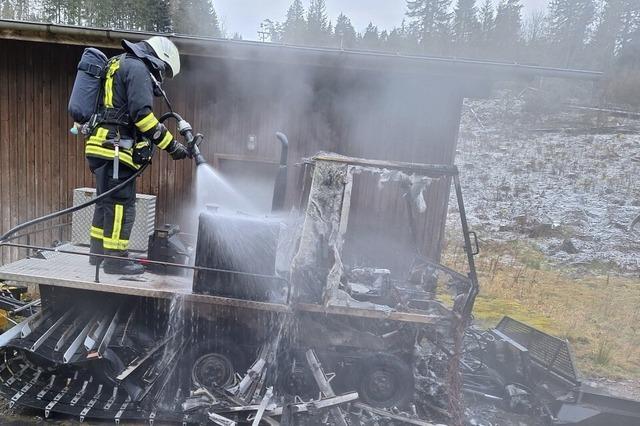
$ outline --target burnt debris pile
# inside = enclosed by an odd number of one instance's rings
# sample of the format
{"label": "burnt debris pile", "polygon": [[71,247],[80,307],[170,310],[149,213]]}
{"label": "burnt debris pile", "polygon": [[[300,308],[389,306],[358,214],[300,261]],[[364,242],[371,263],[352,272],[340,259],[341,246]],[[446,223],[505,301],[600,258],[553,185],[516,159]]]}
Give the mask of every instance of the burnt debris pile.
{"label": "burnt debris pile", "polygon": [[[194,266],[169,265],[130,281],[119,279],[99,285],[85,280],[57,286],[67,278],[41,286],[42,309],[0,336],[0,393],[13,404],[41,409],[47,417],[56,413],[85,418],[220,424],[327,424],[344,425],[464,423],[466,417],[480,425],[489,412],[572,423],[584,407],[583,395],[600,404],[598,416],[618,403],[593,396],[582,388],[566,342],[507,318],[495,330],[481,331],[471,327],[471,314],[478,287],[473,258],[479,247],[467,225],[457,169],[451,166],[415,164],[360,159],[324,153],[302,163],[298,207],[291,215],[257,215],[211,207],[200,214]],[[450,185],[455,193],[467,268],[459,273],[435,261],[428,249],[439,245],[440,229],[429,229],[429,215],[444,215],[447,207],[432,202],[434,195],[449,193]],[[27,261],[54,269],[70,259],[66,253]],[[163,246],[169,259],[174,245],[186,256],[192,253],[179,244]],[[178,269],[194,268],[193,282]],[[633,413],[637,403],[629,402],[625,409]],[[481,409],[473,409],[475,400],[482,401]],[[91,278],[94,270],[83,262]]]}

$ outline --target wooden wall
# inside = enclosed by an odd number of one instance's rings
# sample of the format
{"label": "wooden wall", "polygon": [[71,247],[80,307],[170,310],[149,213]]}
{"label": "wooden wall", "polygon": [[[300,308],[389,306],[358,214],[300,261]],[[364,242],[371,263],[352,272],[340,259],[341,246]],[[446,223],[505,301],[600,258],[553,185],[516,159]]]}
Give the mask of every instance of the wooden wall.
{"label": "wooden wall", "polygon": [[[326,67],[307,68],[293,65],[188,57],[183,59],[183,73],[165,85],[175,108],[199,131],[208,136],[202,151],[210,160],[219,155],[278,161],[279,147],[273,135],[277,130],[287,133],[290,139],[289,164],[322,150],[372,158],[432,163],[451,163],[454,158],[463,89],[457,80],[405,74],[385,75],[371,71]],[[66,107],[82,47],[21,41],[0,40],[0,231],[4,232],[19,223],[70,206],[74,187],[93,186],[92,177],[85,165],[82,140],[69,134],[70,121]],[[194,170],[192,161],[172,162],[164,152],[155,157],[153,165],[138,182],[138,191],[159,196],[157,223],[181,221],[181,209],[192,197]],[[428,202],[437,207],[424,221],[420,230],[427,255],[438,257],[448,194],[445,184],[430,189]],[[69,235],[49,230],[32,239],[31,243],[46,244]],[[402,208],[391,207],[386,211],[390,219],[401,222],[407,218]],[[297,167],[290,167],[288,200],[294,199]],[[3,249],[1,260],[5,263],[24,254],[20,251]],[[249,134],[257,135],[257,149],[249,152],[246,142]],[[69,217],[51,223],[68,223]]]}

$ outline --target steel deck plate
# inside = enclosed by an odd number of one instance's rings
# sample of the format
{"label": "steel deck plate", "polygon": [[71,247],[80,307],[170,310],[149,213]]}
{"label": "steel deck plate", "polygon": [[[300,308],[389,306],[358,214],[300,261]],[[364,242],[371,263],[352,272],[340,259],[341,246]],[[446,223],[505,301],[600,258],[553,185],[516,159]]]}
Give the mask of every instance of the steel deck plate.
{"label": "steel deck plate", "polygon": [[[165,276],[147,272],[139,276],[127,277],[106,274],[100,270],[100,283],[95,283],[95,267],[88,264],[88,257],[58,252],[48,252],[45,259],[27,258],[0,267],[0,280],[87,290],[155,298],[171,298],[175,295],[181,295],[185,301],[197,303],[228,306],[247,309],[286,313],[294,310],[319,313],[401,321],[427,324],[436,322],[442,316],[423,313],[411,312],[383,311],[358,307],[328,306],[305,304],[297,304],[294,308],[284,304],[253,301],[192,293],[192,277]],[[70,245],[59,246],[60,250],[87,253],[89,248]]]}
{"label": "steel deck plate", "polygon": [[[107,274],[101,269],[99,277],[100,283],[95,282],[95,267],[88,264],[88,257],[56,252],[47,252],[47,259],[27,258],[0,267],[0,280],[71,288],[156,298],[171,298],[175,295],[182,295],[188,301],[280,312],[286,312],[290,309],[285,305],[273,303],[259,302],[196,294],[192,293],[192,277],[184,277],[160,275],[149,272],[136,276],[128,277],[124,276]],[[84,253],[88,253],[88,248],[79,246],[65,245],[59,249]]]}

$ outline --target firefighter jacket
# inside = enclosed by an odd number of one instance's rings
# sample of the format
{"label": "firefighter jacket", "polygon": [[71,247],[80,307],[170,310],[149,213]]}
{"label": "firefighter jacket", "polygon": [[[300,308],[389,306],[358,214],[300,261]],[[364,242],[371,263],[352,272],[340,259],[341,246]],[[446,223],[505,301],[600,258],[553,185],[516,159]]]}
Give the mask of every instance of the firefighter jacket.
{"label": "firefighter jacket", "polygon": [[127,53],[113,58],[107,63],[101,97],[98,101],[98,124],[85,142],[85,155],[89,157],[96,157],[106,159],[114,159],[115,153],[114,141],[133,141],[133,146],[129,149],[126,144],[119,143],[119,162],[135,170],[142,166],[134,161],[134,150],[149,147],[149,141],[161,149],[171,152],[175,144],[173,135],[159,122],[152,109],[154,94],[154,85],[148,69],[143,60],[131,54]]}

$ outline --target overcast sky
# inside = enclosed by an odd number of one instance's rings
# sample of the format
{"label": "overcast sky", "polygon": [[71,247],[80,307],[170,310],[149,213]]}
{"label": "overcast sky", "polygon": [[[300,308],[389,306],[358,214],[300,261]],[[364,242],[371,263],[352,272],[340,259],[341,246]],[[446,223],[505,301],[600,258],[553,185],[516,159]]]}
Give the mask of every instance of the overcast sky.
{"label": "overcast sky", "polygon": [[[284,21],[287,9],[293,0],[213,0],[215,8],[222,21],[229,36],[237,32],[241,33],[245,39],[256,40],[260,23],[267,18],[276,21]],[[406,9],[406,0],[326,0],[327,10],[333,23],[340,12],[350,17],[357,31],[362,31],[371,21],[381,29],[389,29],[401,23]],[[544,7],[549,0],[521,0],[525,6],[523,17],[527,15],[530,11]],[[303,4],[307,7],[309,0],[303,0]]]}

